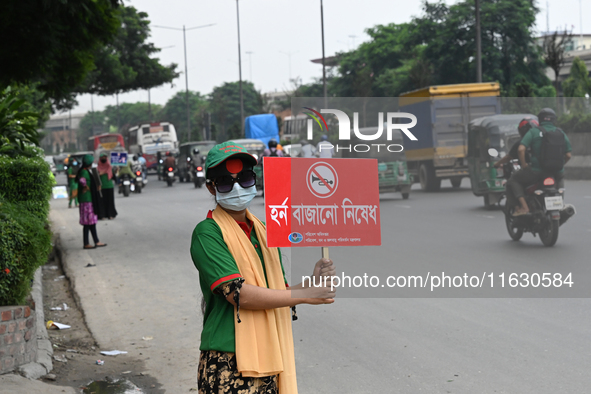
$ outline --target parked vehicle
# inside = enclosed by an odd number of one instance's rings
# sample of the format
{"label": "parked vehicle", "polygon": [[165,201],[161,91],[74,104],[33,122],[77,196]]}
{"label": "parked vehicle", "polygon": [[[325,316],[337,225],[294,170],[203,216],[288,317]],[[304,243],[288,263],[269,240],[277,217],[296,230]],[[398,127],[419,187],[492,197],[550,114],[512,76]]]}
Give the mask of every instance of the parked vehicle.
{"label": "parked vehicle", "polygon": [[472,191],[475,196],[483,197],[485,206],[490,207],[500,202],[505,195],[506,181],[500,178],[504,170],[494,168],[494,164],[498,159],[490,155],[489,151],[493,149],[498,152],[498,157],[501,158],[508,154],[513,144],[520,140],[518,129],[519,122],[525,118],[538,119],[533,114],[503,114],[478,118],[470,122],[468,134],[468,146],[467,159]]}
{"label": "parked vehicle", "polygon": [[442,179],[450,179],[453,187],[460,187],[462,178],[469,175],[466,159],[468,126],[471,120],[481,117],[500,113],[500,87],[498,83],[473,83],[467,84],[432,86],[402,94],[400,98],[400,111],[410,113],[416,116],[417,124],[411,130],[417,141],[411,140],[405,136],[404,141],[409,170],[415,180],[419,181],[423,190],[428,191],[439,191]]}
{"label": "parked vehicle", "polygon": [[211,141],[196,141],[184,143],[179,147],[178,170],[179,180],[182,182],[186,181],[188,182],[193,180],[192,172],[195,170],[196,166],[203,166],[208,153],[212,147],[216,145],[216,141],[209,140]]}

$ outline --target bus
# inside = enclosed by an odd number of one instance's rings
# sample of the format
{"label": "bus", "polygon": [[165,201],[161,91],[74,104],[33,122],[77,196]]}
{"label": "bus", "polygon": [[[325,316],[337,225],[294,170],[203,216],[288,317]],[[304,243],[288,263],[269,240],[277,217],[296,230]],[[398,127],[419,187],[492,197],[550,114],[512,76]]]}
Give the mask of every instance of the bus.
{"label": "bus", "polygon": [[125,148],[124,140],[123,135],[115,133],[108,133],[106,134],[97,135],[89,137],[87,146],[87,150],[95,152],[95,155],[102,151],[124,150]]}
{"label": "bus", "polygon": [[286,116],[283,121],[282,134],[282,139],[293,142],[293,143],[297,143],[299,138],[306,138],[307,122],[308,116],[302,114],[295,116]]}
{"label": "bus", "polygon": [[178,151],[178,143],[176,131],[174,125],[168,122],[154,122],[150,123],[140,124],[129,128],[126,134],[128,150],[131,155],[141,153],[146,160],[147,169],[157,169],[157,153],[163,151]]}

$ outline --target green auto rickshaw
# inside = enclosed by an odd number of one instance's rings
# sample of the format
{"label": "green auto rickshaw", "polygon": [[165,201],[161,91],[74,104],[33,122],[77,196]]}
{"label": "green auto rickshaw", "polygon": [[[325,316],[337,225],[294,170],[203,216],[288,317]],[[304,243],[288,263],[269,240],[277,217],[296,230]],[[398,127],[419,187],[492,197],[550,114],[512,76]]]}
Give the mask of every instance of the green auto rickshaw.
{"label": "green auto rickshaw", "polygon": [[[413,181],[412,175],[408,171],[406,155],[403,149],[403,137],[400,130],[392,130],[392,140],[387,140],[386,123],[383,127],[383,132],[378,139],[370,141],[363,140],[357,137],[355,133],[351,132],[351,146],[356,148],[351,149],[351,153],[347,150],[342,151],[342,158],[372,158],[378,160],[379,193],[396,192],[400,192],[403,199],[408,199]],[[373,127],[360,128],[359,132],[364,135],[375,135],[378,130],[377,126]]]}
{"label": "green auto rickshaw", "polygon": [[506,180],[502,179],[502,170],[494,168],[495,162],[509,153],[512,145],[521,139],[518,130],[519,122],[525,118],[537,118],[532,114],[500,114],[473,119],[470,123],[468,133],[468,146],[467,159],[473,195],[484,198],[484,205],[488,208],[500,203],[505,194],[505,186]]}

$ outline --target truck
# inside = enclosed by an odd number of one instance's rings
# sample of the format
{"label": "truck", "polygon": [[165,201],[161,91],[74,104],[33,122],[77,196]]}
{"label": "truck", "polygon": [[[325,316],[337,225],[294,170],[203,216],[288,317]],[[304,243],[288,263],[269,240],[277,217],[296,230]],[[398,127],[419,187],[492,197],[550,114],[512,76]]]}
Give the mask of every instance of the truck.
{"label": "truck", "polygon": [[245,137],[248,139],[257,139],[264,143],[267,148],[270,139],[275,139],[279,144],[279,130],[277,122],[277,117],[273,114],[259,114],[257,115],[252,115],[245,118]]}
{"label": "truck", "polygon": [[485,116],[499,114],[501,110],[500,99],[500,87],[498,83],[470,83],[466,84],[443,85],[431,86],[401,94],[399,104],[400,112],[414,114],[417,119],[416,125],[410,130],[417,140],[411,140],[408,136],[404,135],[404,147],[406,154],[408,169],[415,182],[420,182],[422,190],[429,192],[440,190],[442,179],[449,179],[453,187],[460,187],[462,179],[469,176],[468,164],[466,159],[467,151],[468,128],[471,120]]}

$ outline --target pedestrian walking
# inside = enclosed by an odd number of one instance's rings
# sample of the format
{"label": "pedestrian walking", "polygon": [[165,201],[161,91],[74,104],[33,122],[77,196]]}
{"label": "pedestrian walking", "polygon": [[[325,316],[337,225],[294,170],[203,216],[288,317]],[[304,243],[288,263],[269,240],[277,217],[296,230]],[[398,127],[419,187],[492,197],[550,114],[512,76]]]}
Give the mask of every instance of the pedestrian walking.
{"label": "pedestrian walking", "polygon": [[316,156],[316,149],[314,145],[310,144],[307,140],[304,139],[300,141],[300,142],[302,146],[301,151],[299,156],[305,158],[312,158]]}
{"label": "pedestrian walking", "polygon": [[78,207],[78,184],[76,181],[76,175],[79,169],[76,159],[71,159],[71,162],[66,172],[68,178],[69,198],[69,202],[68,207],[71,208],[72,206],[72,201],[76,202],[75,203],[75,207]]}
{"label": "pedestrian walking", "polygon": [[323,158],[332,158],[334,149],[333,145],[328,141],[328,136],[326,135],[322,135],[321,140],[317,145],[317,153],[318,157]]}
{"label": "pedestrian walking", "polygon": [[[291,287],[286,283],[280,249],[267,247],[265,225],[247,209],[256,194],[256,177],[252,169],[258,162],[242,145],[229,141],[213,147],[208,154],[205,166],[207,188],[215,198],[217,205],[196,227],[192,235],[190,254],[198,271],[203,300],[202,309],[204,314],[198,377],[199,394],[235,393],[262,394],[296,394],[297,387],[291,319],[296,319],[295,304],[333,304],[335,294],[330,287],[315,287],[299,284]],[[335,275],[335,270],[331,259],[322,259],[316,263],[313,274],[319,284],[322,277]]]}
{"label": "pedestrian walking", "polygon": [[107,152],[100,153],[98,167],[97,167],[101,182],[101,189],[102,197],[100,200],[102,205],[99,209],[99,219],[104,218],[111,220],[117,216],[117,212],[115,206],[115,201],[113,175],[113,169],[111,163],[109,162]]}
{"label": "pedestrian walking", "polygon": [[[79,223],[83,226],[83,233],[84,249],[94,249],[92,248],[107,246],[106,244],[99,241],[96,230],[97,216],[95,212],[98,212],[99,197],[98,182],[91,173],[91,169],[94,159],[92,155],[84,155],[82,162],[81,167],[77,174],[76,179],[78,184],[79,196],[79,205],[80,219]],[[91,232],[95,246],[90,245],[88,236]]]}

